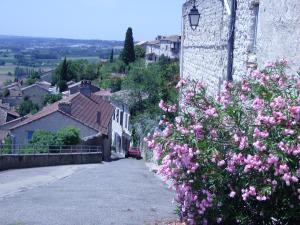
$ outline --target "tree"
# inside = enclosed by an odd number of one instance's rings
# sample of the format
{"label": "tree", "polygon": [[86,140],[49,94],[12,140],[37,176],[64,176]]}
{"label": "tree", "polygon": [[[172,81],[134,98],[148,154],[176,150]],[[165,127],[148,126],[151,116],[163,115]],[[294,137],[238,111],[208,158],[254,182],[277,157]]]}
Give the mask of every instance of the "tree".
{"label": "tree", "polygon": [[66,58],[66,56],[63,61],[58,67],[56,70],[56,73],[54,77],[53,78],[53,82],[55,85],[56,83],[58,87],[60,92],[66,91],[67,89],[67,81],[71,80],[70,79],[69,70],[69,64]]}
{"label": "tree", "polygon": [[46,94],[44,97],[43,104],[46,105],[48,104],[52,104],[62,99],[62,94]]}
{"label": "tree", "polygon": [[124,44],[124,48],[122,54],[122,58],[123,62],[127,65],[135,61],[135,57],[134,44],[133,37],[132,28],[128,27],[130,28],[127,29],[126,36]]}
{"label": "tree", "polygon": [[78,128],[72,127],[66,127],[61,129],[60,129],[57,134],[57,137],[60,142],[64,145],[75,145],[80,143],[80,130]]}
{"label": "tree", "polygon": [[17,109],[17,112],[22,116],[24,116],[30,113],[35,113],[39,110],[39,106],[38,105],[33,103],[32,101],[25,97],[23,101]]}
{"label": "tree", "polygon": [[145,53],[146,53],[144,49],[145,48],[141,48],[143,47],[137,45],[137,46],[134,47],[135,53],[135,57],[136,59],[143,58],[145,57]]}
{"label": "tree", "polygon": [[60,73],[60,80],[68,81],[68,70],[69,72],[68,66],[68,62],[65,56],[63,63],[62,62],[62,67]]}
{"label": "tree", "polygon": [[110,59],[110,63],[113,63],[114,59],[114,49],[111,50]]}
{"label": "tree", "polygon": [[31,140],[30,143],[31,144],[39,146],[48,146],[69,145],[76,145],[80,143],[80,130],[77,128],[73,127],[69,126],[71,127],[66,127],[62,128],[56,132],[51,132],[42,130],[38,130],[34,132]]}

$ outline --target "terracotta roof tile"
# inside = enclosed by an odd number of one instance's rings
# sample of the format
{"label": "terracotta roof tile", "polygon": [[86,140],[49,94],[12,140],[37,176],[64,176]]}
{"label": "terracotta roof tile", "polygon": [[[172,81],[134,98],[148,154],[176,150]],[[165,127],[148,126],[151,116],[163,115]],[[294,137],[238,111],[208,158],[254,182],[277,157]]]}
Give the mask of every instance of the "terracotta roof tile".
{"label": "terracotta roof tile", "polygon": [[[90,98],[82,94],[78,93],[67,98],[46,107],[41,111],[35,114],[28,117],[28,118],[10,129],[14,129],[42,118],[53,113],[58,111],[80,122],[89,127],[101,132],[102,133],[108,135],[110,121],[114,112],[114,107],[108,102],[104,100],[99,96],[92,95]],[[71,107],[71,114],[66,113],[59,108],[59,104],[65,102],[70,103]],[[97,113],[99,112],[101,113],[100,125],[97,121]]]}

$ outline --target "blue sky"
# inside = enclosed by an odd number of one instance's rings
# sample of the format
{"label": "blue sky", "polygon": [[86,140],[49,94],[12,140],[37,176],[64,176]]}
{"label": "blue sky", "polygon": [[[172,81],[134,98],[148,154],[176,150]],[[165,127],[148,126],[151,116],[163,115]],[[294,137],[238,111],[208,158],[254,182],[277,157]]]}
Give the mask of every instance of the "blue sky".
{"label": "blue sky", "polygon": [[152,39],[157,35],[179,34],[181,27],[181,8],[185,0],[0,0],[0,6],[1,10],[0,17],[1,24],[0,29],[0,34],[29,36],[46,37],[58,37],[84,39],[123,40],[128,26],[133,27],[134,36],[135,40],[148,40]]}

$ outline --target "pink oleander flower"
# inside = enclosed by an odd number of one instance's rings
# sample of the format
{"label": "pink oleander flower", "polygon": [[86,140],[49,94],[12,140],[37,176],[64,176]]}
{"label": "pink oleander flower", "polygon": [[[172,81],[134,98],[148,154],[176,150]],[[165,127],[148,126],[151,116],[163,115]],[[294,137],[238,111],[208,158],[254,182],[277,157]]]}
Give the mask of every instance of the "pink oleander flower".
{"label": "pink oleander flower", "polygon": [[253,145],[257,150],[261,151],[265,151],[266,149],[266,147],[264,143],[260,141],[257,141],[253,143]]}
{"label": "pink oleander flower", "polygon": [[264,100],[259,98],[255,98],[253,102],[252,106],[255,111],[259,111],[259,110],[263,109],[264,105]]}
{"label": "pink oleander flower", "polygon": [[289,108],[289,110],[293,117],[298,121],[300,120],[300,106],[293,106]]}
{"label": "pink oleander flower", "polygon": [[290,129],[285,129],[283,133],[284,135],[289,136],[294,134],[296,132],[294,130]]}
{"label": "pink oleander flower", "polygon": [[267,138],[269,135],[270,134],[266,131],[261,131],[257,128],[255,128],[253,135],[254,138]]}
{"label": "pink oleander flower", "polygon": [[275,98],[273,102],[271,102],[270,107],[274,109],[281,109],[285,107],[286,106],[286,102],[284,98],[280,96],[276,98]]}
{"label": "pink oleander flower", "polygon": [[185,79],[181,79],[177,84],[176,87],[177,89],[181,88],[186,85],[187,81]]}
{"label": "pink oleander flower", "polygon": [[236,194],[236,192],[235,191],[231,191],[229,195],[229,197],[234,198]]}
{"label": "pink oleander flower", "polygon": [[250,92],[251,90],[249,82],[247,80],[243,80],[242,83],[242,91],[245,92]]}
{"label": "pink oleander flower", "polygon": [[214,117],[212,118],[218,117],[218,114],[216,109],[210,106],[209,107],[209,108],[204,111],[206,112],[204,112],[207,118],[208,117]]}
{"label": "pink oleander flower", "polygon": [[[298,75],[289,75],[285,69],[286,61],[268,64],[264,70],[253,71],[239,81],[229,82],[224,83],[224,88],[216,98],[206,91],[205,85],[201,82],[187,80],[178,84],[178,88],[182,88],[180,94],[180,111],[177,116],[177,104],[170,105],[164,101],[160,102],[159,106],[167,113],[159,123],[158,128],[143,141],[153,150],[153,156],[161,163],[158,172],[176,192],[175,200],[178,204],[180,217],[187,225],[210,224],[231,224],[233,220],[242,225],[256,224],[251,218],[257,218],[267,224],[274,223],[273,218],[293,218],[293,213],[300,211],[300,187],[300,132],[299,128],[300,118],[300,98],[299,94],[300,80]],[[241,221],[243,214],[241,208],[247,209],[247,222]],[[227,210],[228,201],[233,210]],[[293,223],[287,220],[281,223]]]}
{"label": "pink oleander flower", "polygon": [[220,167],[223,167],[225,164],[226,163],[225,160],[220,160],[222,161],[219,161],[217,165]]}
{"label": "pink oleander flower", "polygon": [[266,68],[271,68],[275,67],[275,63],[271,62],[266,62],[265,65]]}

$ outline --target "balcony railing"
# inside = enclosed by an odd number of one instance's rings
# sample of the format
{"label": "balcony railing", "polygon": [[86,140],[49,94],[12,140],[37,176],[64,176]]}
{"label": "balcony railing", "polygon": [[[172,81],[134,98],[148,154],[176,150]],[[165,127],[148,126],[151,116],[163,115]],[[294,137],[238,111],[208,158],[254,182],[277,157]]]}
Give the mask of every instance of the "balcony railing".
{"label": "balcony railing", "polygon": [[77,145],[33,145],[30,144],[26,145],[0,145],[0,155],[30,155],[35,154],[33,155],[40,154],[72,154],[93,153],[102,153],[102,147],[100,146]]}

